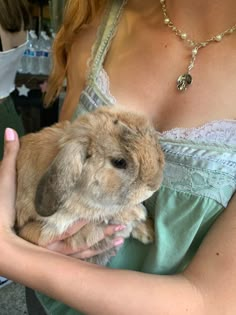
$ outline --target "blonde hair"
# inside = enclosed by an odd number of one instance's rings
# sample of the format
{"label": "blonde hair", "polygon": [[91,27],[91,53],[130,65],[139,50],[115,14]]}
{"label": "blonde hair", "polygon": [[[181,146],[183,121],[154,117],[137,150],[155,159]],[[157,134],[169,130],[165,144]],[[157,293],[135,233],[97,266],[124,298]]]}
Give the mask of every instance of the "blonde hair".
{"label": "blonde hair", "polygon": [[45,96],[44,101],[46,107],[50,105],[55,99],[59,94],[62,88],[64,80],[66,76],[67,70],[67,56],[75,37],[78,33],[81,27],[86,24],[89,24],[100,10],[104,9],[105,5],[108,0],[67,0],[65,9],[64,14],[63,22],[61,27],[55,38],[53,46],[53,68],[50,75],[48,83],[48,90]]}

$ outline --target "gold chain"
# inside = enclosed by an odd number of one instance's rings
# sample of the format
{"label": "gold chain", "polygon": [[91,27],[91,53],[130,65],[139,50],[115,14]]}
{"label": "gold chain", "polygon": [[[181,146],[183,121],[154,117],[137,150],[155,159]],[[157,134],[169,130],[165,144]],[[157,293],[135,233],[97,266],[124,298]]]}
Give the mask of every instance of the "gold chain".
{"label": "gold chain", "polygon": [[187,68],[187,72],[179,76],[177,80],[177,88],[179,91],[183,91],[187,89],[188,85],[192,84],[192,76],[190,75],[190,71],[194,68],[195,62],[199,49],[206,47],[206,46],[212,42],[220,42],[223,38],[225,35],[229,35],[233,33],[236,29],[236,24],[222,32],[206,40],[201,42],[197,42],[194,40],[188,37],[187,33],[184,32],[177,28],[170,19],[168,15],[166,5],[166,1],[164,0],[160,0],[163,16],[164,20],[164,24],[168,26],[180,39],[186,42],[191,49],[191,59]]}

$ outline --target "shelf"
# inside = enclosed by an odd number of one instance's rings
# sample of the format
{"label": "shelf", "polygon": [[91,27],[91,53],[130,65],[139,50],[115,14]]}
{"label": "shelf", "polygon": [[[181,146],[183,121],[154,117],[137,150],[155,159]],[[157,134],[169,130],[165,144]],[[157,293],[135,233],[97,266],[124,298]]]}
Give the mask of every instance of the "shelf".
{"label": "shelf", "polygon": [[24,74],[18,73],[16,77],[15,83],[17,87],[24,85],[31,90],[37,89],[36,90],[40,89],[39,85],[48,80],[48,76],[44,75],[40,75]]}

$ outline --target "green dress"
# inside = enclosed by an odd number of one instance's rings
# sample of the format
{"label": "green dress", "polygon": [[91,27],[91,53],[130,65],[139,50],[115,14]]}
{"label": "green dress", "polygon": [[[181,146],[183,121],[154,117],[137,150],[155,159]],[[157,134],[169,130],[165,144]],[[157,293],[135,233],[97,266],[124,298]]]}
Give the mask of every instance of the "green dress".
{"label": "green dress", "polygon": [[[160,142],[165,155],[166,163],[164,173],[164,180],[160,190],[153,195],[145,204],[155,223],[155,243],[147,246],[131,238],[127,239],[116,257],[111,260],[109,267],[134,270],[154,274],[173,274],[181,272],[186,267],[193,257],[207,232],[216,219],[228,204],[236,189],[236,120],[223,120],[211,122],[198,128],[186,129],[177,128],[160,134]],[[115,33],[125,0],[115,0],[108,9],[100,28],[92,52],[86,86],[81,95],[78,106],[74,114],[74,118],[83,113],[89,112],[102,105],[116,105],[115,99],[109,91],[109,83],[102,65],[112,39]],[[65,305],[37,292],[38,299],[44,307],[47,314],[54,315],[75,315],[82,314]]]}
{"label": "green dress", "polygon": [[0,103],[0,159],[1,161],[3,155],[4,141],[4,134],[6,127],[10,127],[16,130],[19,136],[22,136],[24,133],[24,128],[21,120],[15,109],[15,107],[12,100],[10,96],[9,96]]}

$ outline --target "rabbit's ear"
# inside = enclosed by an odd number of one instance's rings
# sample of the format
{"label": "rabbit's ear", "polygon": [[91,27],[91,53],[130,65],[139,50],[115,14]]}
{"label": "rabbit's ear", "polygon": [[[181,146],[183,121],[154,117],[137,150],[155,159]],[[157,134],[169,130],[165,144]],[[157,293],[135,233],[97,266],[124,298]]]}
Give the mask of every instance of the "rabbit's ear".
{"label": "rabbit's ear", "polygon": [[35,201],[35,208],[38,214],[42,216],[49,216],[53,214],[57,211],[59,207],[63,205],[70,196],[80,175],[82,170],[83,164],[86,158],[87,146],[85,143],[81,144],[76,141],[70,141],[64,145],[64,146],[59,152],[39,182],[36,190]]}
{"label": "rabbit's ear", "polygon": [[132,129],[129,125],[124,122],[120,120],[117,119],[113,121],[114,125],[118,125],[119,129],[120,135],[122,135],[123,142],[125,140],[129,141],[134,138],[137,137],[137,133],[135,129]]}

